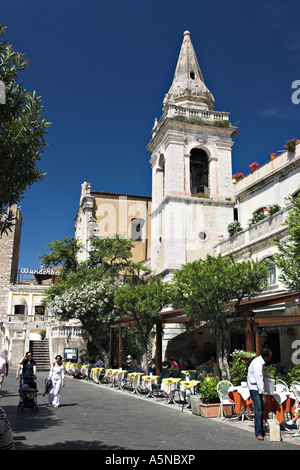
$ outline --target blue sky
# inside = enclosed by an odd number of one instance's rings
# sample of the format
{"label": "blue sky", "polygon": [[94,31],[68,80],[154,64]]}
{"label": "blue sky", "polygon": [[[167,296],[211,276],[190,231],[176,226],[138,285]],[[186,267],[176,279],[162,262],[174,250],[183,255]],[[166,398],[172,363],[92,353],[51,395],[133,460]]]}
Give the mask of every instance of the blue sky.
{"label": "blue sky", "polygon": [[172,82],[184,31],[189,30],[206,84],[215,97],[215,110],[230,112],[231,123],[239,122],[239,134],[233,147],[233,173],[240,171],[248,174],[250,162],[257,161],[262,165],[268,161],[268,152],[283,150],[286,139],[300,138],[299,120],[300,106],[292,103],[292,83],[300,78],[300,31],[299,26],[300,0],[254,0],[250,2],[214,0],[207,2],[199,0],[84,0],[11,0],[1,5],[1,23],[7,27],[6,37],[18,52],[25,52],[30,61],[29,67],[21,78],[25,88],[42,96],[45,118],[52,123],[40,166],[47,174],[45,181],[30,188],[21,203],[23,226],[19,266],[37,269],[40,265],[38,256],[48,251],[45,244],[74,234],[74,219],[78,206],[82,182],[87,178],[93,189],[151,196],[151,177],[150,154],[146,149],[150,140],[154,119],[161,116],[163,99]]}

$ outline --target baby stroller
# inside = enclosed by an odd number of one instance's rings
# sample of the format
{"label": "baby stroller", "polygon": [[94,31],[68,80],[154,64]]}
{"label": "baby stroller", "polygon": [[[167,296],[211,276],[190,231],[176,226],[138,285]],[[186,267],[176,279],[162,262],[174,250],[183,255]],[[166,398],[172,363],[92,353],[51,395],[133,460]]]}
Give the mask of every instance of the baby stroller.
{"label": "baby stroller", "polygon": [[26,409],[31,409],[32,413],[38,413],[37,400],[37,393],[38,391],[36,385],[36,377],[32,376],[24,377],[22,375],[20,390],[19,388],[20,400],[18,406],[18,413],[24,413]]}

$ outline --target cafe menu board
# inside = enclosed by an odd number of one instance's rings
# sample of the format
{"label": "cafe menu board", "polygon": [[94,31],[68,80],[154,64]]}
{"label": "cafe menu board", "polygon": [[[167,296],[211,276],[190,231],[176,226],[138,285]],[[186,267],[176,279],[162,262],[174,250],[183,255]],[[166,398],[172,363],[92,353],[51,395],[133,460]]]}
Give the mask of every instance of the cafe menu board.
{"label": "cafe menu board", "polygon": [[71,360],[77,360],[78,354],[78,348],[65,348],[64,351],[64,359]]}

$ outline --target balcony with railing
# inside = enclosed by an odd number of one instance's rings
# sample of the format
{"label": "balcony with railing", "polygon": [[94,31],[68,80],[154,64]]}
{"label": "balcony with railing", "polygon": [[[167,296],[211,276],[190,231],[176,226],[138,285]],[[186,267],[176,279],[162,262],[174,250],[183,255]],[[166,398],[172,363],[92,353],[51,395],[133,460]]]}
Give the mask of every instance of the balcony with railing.
{"label": "balcony with railing", "polygon": [[283,232],[287,231],[287,227],[284,225],[284,221],[291,206],[290,207],[283,209],[272,215],[252,225],[232,236],[221,241],[215,246],[217,254],[224,256],[230,253],[238,255],[238,253],[245,249],[250,250],[252,245],[265,241],[263,240],[271,239]]}

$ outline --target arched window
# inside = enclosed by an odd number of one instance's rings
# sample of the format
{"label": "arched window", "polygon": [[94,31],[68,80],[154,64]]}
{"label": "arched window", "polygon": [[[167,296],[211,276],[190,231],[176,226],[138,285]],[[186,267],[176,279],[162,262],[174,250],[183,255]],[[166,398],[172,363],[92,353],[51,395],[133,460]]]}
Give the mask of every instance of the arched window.
{"label": "arched window", "polygon": [[265,257],[265,261],[268,272],[267,283],[268,285],[272,285],[275,284],[277,279],[276,274],[276,268],[274,258],[275,257],[271,256],[266,258]]}
{"label": "arched window", "polygon": [[203,193],[204,195],[208,195],[208,184],[209,178],[208,171],[209,167],[208,162],[208,157],[205,151],[201,149],[196,148],[191,150],[190,157],[190,188],[191,194]]}
{"label": "arched window", "polygon": [[263,209],[265,208],[261,208],[257,210],[253,213],[253,216],[257,216],[264,215],[265,210]]}
{"label": "arched window", "polygon": [[145,223],[144,219],[138,218],[136,218],[131,220],[131,237],[134,241],[139,242],[141,242],[143,238],[143,228]]}
{"label": "arched window", "polygon": [[163,198],[165,194],[165,160],[163,155],[160,155],[156,172],[157,174],[157,199],[159,203]]}
{"label": "arched window", "polygon": [[44,298],[40,297],[36,299],[35,298],[34,305],[34,315],[41,316],[45,314],[45,306],[43,304],[43,299]]}
{"label": "arched window", "polygon": [[26,311],[27,304],[25,298],[21,296],[20,296],[16,298],[13,305],[14,309],[14,314],[17,315],[25,315]]}

